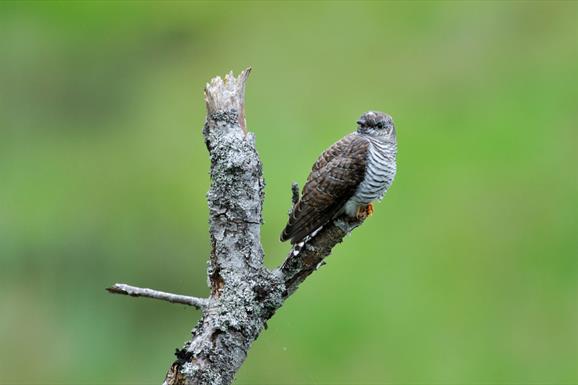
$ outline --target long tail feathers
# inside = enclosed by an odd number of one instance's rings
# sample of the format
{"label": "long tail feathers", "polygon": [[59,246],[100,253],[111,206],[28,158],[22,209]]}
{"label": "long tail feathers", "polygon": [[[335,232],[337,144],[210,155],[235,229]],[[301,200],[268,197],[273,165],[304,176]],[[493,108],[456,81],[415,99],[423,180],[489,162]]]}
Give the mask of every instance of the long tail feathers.
{"label": "long tail feathers", "polygon": [[[315,230],[309,235],[305,236],[300,242],[293,244],[293,247],[291,251],[291,254],[293,257],[299,255],[299,254],[303,249],[307,243],[315,237],[323,227],[324,226],[321,226]],[[283,268],[287,262],[291,258],[287,258],[289,259],[286,259],[282,266]]]}

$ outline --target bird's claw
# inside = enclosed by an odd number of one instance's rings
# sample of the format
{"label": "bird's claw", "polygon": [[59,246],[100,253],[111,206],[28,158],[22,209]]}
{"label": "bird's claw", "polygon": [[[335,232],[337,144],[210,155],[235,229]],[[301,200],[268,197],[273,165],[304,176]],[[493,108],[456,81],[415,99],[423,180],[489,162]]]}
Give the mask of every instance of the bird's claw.
{"label": "bird's claw", "polygon": [[364,220],[368,217],[373,214],[374,210],[372,205],[371,203],[366,206],[361,206],[357,209],[357,213],[356,216],[359,221]]}

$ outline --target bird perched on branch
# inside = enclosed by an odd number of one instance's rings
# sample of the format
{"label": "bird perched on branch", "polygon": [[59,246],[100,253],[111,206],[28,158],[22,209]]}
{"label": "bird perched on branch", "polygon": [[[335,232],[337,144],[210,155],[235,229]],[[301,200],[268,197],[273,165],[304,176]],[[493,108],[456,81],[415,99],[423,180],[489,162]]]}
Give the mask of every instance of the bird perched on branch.
{"label": "bird perched on branch", "polygon": [[280,237],[281,241],[291,240],[292,245],[306,240],[317,232],[321,227],[342,214],[359,220],[364,219],[373,212],[372,202],[381,199],[392,183],[396,172],[396,159],[397,147],[395,127],[391,116],[381,112],[370,111],[363,114],[357,122],[357,130],[341,139],[324,152],[315,162],[303,188],[301,197],[294,206],[287,224]]}

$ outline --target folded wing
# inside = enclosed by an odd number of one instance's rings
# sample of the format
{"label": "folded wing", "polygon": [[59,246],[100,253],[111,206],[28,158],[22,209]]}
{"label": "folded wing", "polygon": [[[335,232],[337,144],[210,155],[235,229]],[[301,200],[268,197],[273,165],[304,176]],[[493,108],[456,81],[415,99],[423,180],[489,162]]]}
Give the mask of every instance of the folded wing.
{"label": "folded wing", "polygon": [[345,204],[355,192],[357,187],[364,179],[369,142],[359,134],[353,133],[340,140],[323,153],[315,163],[303,189],[302,196],[295,206],[287,224],[280,237],[281,241],[290,240],[292,244],[298,243],[313,232],[333,219],[341,210]]}

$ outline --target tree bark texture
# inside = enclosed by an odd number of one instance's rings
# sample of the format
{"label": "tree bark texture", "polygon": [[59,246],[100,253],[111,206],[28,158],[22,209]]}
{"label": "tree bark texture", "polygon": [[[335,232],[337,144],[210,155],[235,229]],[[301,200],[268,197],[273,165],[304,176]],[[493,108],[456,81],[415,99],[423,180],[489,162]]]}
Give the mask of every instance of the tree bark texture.
{"label": "tree bark texture", "polygon": [[[192,336],[176,354],[176,359],[171,365],[165,377],[164,385],[230,384],[246,357],[251,345],[265,327],[266,323],[306,278],[320,266],[331,251],[351,230],[362,223],[338,218],[323,228],[301,248],[292,248],[281,267],[270,271],[263,263],[264,254],[260,241],[264,187],[261,161],[256,149],[254,134],[247,131],[244,113],[244,88],[250,69],[246,69],[237,78],[230,73],[223,78],[213,78],[204,89],[207,112],[203,133],[211,162],[211,184],[208,195],[211,249],[208,267],[208,279],[210,294],[208,298],[198,298],[138,288],[123,284],[116,284],[107,290],[113,293],[142,296],[191,305],[202,311],[202,316],[192,331]],[[298,198],[298,189],[293,186],[293,202]]]}

